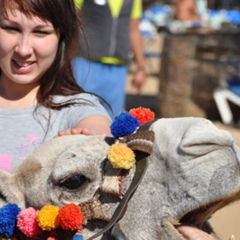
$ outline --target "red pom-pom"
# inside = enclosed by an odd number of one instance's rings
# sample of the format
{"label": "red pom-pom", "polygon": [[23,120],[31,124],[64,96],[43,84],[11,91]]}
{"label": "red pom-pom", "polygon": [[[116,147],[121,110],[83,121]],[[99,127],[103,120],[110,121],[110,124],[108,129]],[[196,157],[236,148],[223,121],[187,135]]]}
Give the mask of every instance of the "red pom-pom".
{"label": "red pom-pom", "polygon": [[57,221],[59,227],[65,230],[78,230],[80,226],[81,227],[83,220],[83,214],[78,206],[72,203],[73,204],[69,204],[65,205],[61,208],[60,208],[58,216]]}
{"label": "red pom-pom", "polygon": [[137,107],[139,108],[134,108],[129,111],[130,114],[134,117],[142,124],[149,122],[153,120],[154,120],[155,116],[154,112],[152,112],[149,108]]}

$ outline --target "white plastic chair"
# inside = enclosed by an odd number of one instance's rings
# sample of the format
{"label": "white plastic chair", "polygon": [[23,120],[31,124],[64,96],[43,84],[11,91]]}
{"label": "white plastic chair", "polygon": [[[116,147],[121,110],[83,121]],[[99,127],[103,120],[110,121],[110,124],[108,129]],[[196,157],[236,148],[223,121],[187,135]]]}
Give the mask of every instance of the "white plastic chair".
{"label": "white plastic chair", "polygon": [[[213,95],[214,99],[216,104],[221,118],[224,124],[228,125],[232,125],[234,123],[233,114],[229,104],[229,102],[231,102],[240,107],[240,96],[239,91],[240,87],[240,79],[235,79],[235,84],[234,86],[228,85],[227,81],[225,82],[225,86],[221,86],[214,90]],[[235,85],[238,84],[238,80],[239,81],[239,85]]]}

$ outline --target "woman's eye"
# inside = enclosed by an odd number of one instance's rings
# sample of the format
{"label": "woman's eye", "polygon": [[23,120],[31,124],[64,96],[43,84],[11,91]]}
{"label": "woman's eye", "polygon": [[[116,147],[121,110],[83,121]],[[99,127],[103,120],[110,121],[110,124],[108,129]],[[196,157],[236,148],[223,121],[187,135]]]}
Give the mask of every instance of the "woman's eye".
{"label": "woman's eye", "polygon": [[90,182],[90,180],[84,176],[80,175],[77,175],[73,176],[69,178],[63,182],[61,184],[62,187],[64,187],[69,190],[73,190],[77,189],[81,187],[85,184]]}
{"label": "woman's eye", "polygon": [[50,34],[49,33],[45,31],[36,31],[34,32],[36,35],[43,36]]}
{"label": "woman's eye", "polygon": [[18,28],[14,27],[3,27],[3,29],[9,32],[19,32],[20,30]]}

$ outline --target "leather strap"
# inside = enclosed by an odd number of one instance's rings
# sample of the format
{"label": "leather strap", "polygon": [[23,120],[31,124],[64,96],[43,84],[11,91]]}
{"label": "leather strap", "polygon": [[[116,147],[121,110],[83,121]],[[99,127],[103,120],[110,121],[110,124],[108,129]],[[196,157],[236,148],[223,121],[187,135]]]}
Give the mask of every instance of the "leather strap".
{"label": "leather strap", "polygon": [[128,240],[125,235],[120,228],[120,227],[119,223],[116,223],[113,227],[111,232],[111,236],[116,240]]}

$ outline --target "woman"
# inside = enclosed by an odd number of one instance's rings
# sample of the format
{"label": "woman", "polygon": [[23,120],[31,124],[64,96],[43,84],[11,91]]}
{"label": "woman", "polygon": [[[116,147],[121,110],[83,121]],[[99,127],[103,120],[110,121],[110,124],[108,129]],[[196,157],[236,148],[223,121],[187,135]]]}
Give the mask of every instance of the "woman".
{"label": "woman", "polygon": [[84,93],[83,89],[79,87],[73,76],[71,65],[71,60],[77,49],[82,25],[79,20],[72,0],[21,0],[0,0],[0,131],[2,137],[0,141],[0,168],[10,172],[14,166],[27,157],[29,153],[45,141],[58,135],[71,134],[110,134],[110,118],[96,97],[90,94]]}

